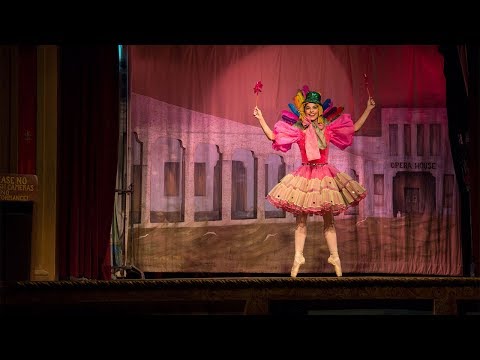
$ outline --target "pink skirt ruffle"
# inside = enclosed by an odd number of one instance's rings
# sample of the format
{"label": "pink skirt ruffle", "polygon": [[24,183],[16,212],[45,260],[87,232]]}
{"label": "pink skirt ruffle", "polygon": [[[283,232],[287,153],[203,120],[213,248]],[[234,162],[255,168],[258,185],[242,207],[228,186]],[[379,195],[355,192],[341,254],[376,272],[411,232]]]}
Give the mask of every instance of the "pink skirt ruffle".
{"label": "pink skirt ruffle", "polygon": [[321,165],[303,165],[292,173],[287,175],[274,187],[270,191],[266,198],[276,207],[295,214],[309,214],[322,215],[326,213],[331,212],[335,215],[342,213],[350,207],[358,205],[359,202],[366,197],[367,193],[365,188],[347,174],[338,170],[334,166],[327,164]]}

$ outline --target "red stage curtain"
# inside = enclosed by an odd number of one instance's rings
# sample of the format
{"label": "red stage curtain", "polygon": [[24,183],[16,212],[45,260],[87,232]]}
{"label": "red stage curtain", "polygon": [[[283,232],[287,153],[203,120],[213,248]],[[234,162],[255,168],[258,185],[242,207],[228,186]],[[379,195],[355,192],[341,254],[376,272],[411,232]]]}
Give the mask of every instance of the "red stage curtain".
{"label": "red stage curtain", "polygon": [[57,231],[59,275],[60,280],[82,277],[93,279],[106,279],[110,277],[110,230],[114,203],[119,124],[118,51],[116,45],[104,45],[86,46],[61,46],[59,53],[59,110],[58,133],[58,227]]}

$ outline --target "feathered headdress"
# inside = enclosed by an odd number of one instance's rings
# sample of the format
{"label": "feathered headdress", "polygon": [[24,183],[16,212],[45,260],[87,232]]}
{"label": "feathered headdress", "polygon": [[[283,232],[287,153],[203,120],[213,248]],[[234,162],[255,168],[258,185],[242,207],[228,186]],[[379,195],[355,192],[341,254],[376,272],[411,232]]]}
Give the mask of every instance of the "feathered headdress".
{"label": "feathered headdress", "polygon": [[[296,124],[299,120],[300,122],[304,116],[304,107],[308,93],[310,93],[309,87],[305,84],[302,89],[298,89],[293,99],[293,103],[288,103],[289,110],[282,110],[281,115],[283,120],[292,125]],[[319,120],[327,124],[333,121],[341,115],[345,107],[334,107],[332,100],[329,98],[322,103],[318,102],[322,108],[323,113],[320,115]],[[318,99],[320,102],[320,93],[317,93],[319,98]]]}

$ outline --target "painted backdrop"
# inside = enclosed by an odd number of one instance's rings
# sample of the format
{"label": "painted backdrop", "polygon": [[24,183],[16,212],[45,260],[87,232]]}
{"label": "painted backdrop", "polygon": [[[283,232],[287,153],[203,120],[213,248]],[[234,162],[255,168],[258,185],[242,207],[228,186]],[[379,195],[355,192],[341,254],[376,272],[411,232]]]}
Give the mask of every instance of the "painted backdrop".
{"label": "painted backdrop", "polygon": [[[443,74],[443,59],[436,46],[256,45],[163,45],[149,46],[129,46],[128,146],[129,150],[128,176],[134,188],[129,215],[132,224],[129,236],[130,261],[146,273],[289,274],[294,252],[294,217],[271,206],[264,197],[277,181],[301,164],[298,147],[286,153],[275,151],[252,114],[254,106],[258,104],[271,128],[280,118],[298,89],[305,85],[317,91],[357,119],[365,109],[369,91],[378,104],[361,130],[355,134],[353,145],[342,151],[330,145],[330,162],[366,186],[368,196],[358,206],[335,218],[342,266],[345,274],[396,274],[461,275],[461,267],[457,186],[449,144],[445,99],[445,80]],[[327,264],[328,250],[323,237],[323,219],[317,215],[309,218],[303,273],[332,275],[331,265]],[[254,87],[258,80],[263,84],[262,92],[255,94]]]}

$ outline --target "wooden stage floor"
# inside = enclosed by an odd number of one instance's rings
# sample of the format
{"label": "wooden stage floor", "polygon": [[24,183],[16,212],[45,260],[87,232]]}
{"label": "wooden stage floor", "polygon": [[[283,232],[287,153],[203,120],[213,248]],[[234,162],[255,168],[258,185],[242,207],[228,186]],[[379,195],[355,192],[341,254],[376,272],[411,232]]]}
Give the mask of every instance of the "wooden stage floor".
{"label": "wooden stage floor", "polygon": [[465,316],[480,314],[480,278],[454,277],[437,277],[357,276],[340,278],[332,277],[235,277],[201,278],[132,279],[124,279],[107,281],[87,280],[38,282],[26,281],[1,284],[1,316],[26,314],[41,315],[55,314],[156,316],[161,315],[348,315],[435,315]]}

